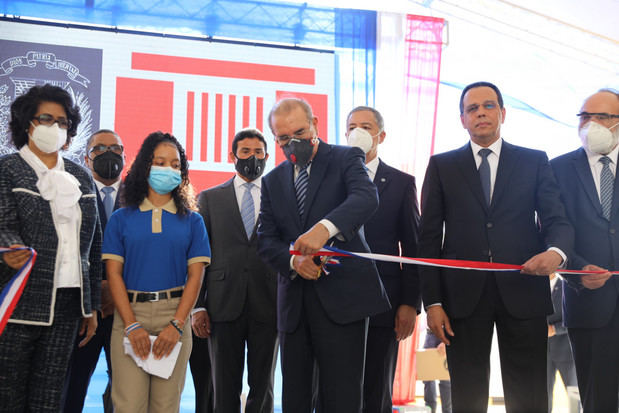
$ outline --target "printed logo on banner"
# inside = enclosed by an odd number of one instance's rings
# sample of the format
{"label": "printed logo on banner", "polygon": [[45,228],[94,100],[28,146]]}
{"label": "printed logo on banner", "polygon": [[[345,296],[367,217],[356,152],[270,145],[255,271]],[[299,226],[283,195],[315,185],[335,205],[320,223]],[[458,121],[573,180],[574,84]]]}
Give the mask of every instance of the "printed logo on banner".
{"label": "printed logo on banner", "polygon": [[96,49],[51,45],[4,40],[0,40],[0,156],[15,151],[11,141],[9,126],[10,114],[10,106],[14,99],[28,91],[34,85],[52,84],[67,90],[80,109],[82,120],[69,148],[62,156],[82,164],[87,140],[91,134],[99,128],[102,50]]}
{"label": "printed logo on banner", "polygon": [[[270,156],[267,169],[284,160],[283,154],[271,139],[267,116],[272,106],[279,99],[290,96],[301,97],[308,101],[319,120],[319,137],[328,142],[328,96],[323,93],[296,92],[311,89],[324,90],[324,85],[317,85],[315,68],[300,67],[170,55],[132,52],[130,66],[136,77],[116,77],[115,129],[123,138],[129,164],[137,153],[144,138],[153,131],[173,132],[184,147],[189,161],[191,182],[198,191],[222,183],[234,174],[234,167],[228,157],[234,135],[239,129],[251,126],[261,130],[267,139]],[[144,72],[149,72],[148,76],[142,77]]]}

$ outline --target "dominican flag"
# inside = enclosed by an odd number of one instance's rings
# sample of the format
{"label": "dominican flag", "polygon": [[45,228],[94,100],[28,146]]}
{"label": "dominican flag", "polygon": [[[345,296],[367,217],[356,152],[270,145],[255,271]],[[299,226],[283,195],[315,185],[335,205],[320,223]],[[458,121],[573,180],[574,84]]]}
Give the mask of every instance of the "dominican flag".
{"label": "dominican flag", "polygon": [[0,293],[0,335],[1,335],[7,323],[21,296],[30,274],[33,266],[36,260],[37,255],[35,250],[31,248],[21,248],[17,249],[5,248],[0,247],[0,253],[22,249],[30,250],[32,254],[24,265],[13,277]]}

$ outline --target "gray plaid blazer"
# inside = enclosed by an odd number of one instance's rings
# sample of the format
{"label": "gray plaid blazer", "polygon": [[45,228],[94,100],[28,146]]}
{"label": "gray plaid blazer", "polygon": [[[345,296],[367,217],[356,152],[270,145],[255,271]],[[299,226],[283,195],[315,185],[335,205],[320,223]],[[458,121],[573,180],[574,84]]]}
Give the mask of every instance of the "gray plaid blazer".
{"label": "gray plaid blazer", "polygon": [[[42,198],[36,185],[38,179],[35,172],[17,152],[0,158],[0,246],[7,247],[13,244],[22,244],[34,248],[38,254],[37,259],[22,295],[9,321],[23,324],[52,325],[55,302],[54,273],[58,240],[49,202]],[[71,174],[79,181],[82,195],[79,201],[82,216],[79,235],[80,258],[82,282],[81,290],[82,294],[81,307],[83,315],[89,314],[100,307],[101,261],[101,232],[97,208],[96,190],[93,179],[87,170],[64,157],[65,171]],[[16,271],[0,261],[0,290],[4,288]]]}

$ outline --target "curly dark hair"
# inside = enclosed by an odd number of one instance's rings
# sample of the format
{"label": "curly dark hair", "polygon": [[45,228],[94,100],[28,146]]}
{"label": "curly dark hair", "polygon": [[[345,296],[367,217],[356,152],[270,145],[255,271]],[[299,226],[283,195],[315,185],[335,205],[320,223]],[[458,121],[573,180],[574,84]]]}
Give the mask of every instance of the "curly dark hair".
{"label": "curly dark hair", "polygon": [[171,192],[177,210],[180,215],[184,215],[195,209],[195,200],[193,188],[189,181],[188,172],[188,163],[184,149],[173,135],[157,131],[148,135],[144,141],[127,175],[120,195],[123,205],[127,207],[138,207],[148,195],[149,191],[148,179],[156,147],[162,143],[170,143],[176,147],[180,155],[181,173],[182,183]]}
{"label": "curly dark hair", "polygon": [[42,102],[53,102],[61,105],[64,109],[71,125],[67,132],[67,137],[66,146],[70,145],[72,138],[76,135],[78,126],[81,120],[78,106],[74,104],[71,96],[67,91],[60,87],[47,84],[41,86],[34,86],[25,93],[15,99],[10,108],[11,118],[9,125],[11,132],[13,145],[19,150],[28,143],[28,131],[32,120]]}

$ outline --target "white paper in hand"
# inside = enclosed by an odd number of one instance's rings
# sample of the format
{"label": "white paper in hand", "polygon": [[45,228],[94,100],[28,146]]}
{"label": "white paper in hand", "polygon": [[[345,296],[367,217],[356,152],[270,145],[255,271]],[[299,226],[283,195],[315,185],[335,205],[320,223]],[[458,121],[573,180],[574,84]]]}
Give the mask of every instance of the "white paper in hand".
{"label": "white paper in hand", "polygon": [[[128,338],[124,336],[123,340],[124,350],[125,354],[131,356],[138,366],[148,373],[166,379],[170,377],[174,369],[180,350],[182,343],[178,342],[172,351],[169,356],[156,360],[151,350],[146,360],[143,360],[135,354]],[[150,338],[151,344],[151,348],[157,337],[151,335]]]}

